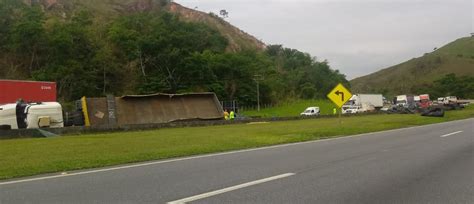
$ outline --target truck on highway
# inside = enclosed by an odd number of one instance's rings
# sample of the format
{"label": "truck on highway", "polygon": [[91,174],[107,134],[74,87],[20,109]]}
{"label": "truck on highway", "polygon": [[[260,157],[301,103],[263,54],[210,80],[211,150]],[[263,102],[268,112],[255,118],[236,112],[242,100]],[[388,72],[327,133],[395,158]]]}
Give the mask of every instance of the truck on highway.
{"label": "truck on highway", "polygon": [[431,102],[429,94],[421,94],[423,95],[419,95],[420,101],[418,102],[418,106],[423,109],[429,108],[432,104],[432,102]]}
{"label": "truck on highway", "polygon": [[384,97],[380,94],[356,94],[351,97],[351,98],[342,108],[342,113],[345,114],[351,114],[368,112],[377,110],[381,109],[384,105]]}
{"label": "truck on highway", "polygon": [[456,96],[448,96],[443,99],[443,103],[446,105],[456,103],[458,102],[458,100]]}
{"label": "truck on highway", "polygon": [[0,105],[0,130],[21,129],[48,128],[59,128],[64,127],[62,107],[59,103],[55,102],[31,103],[17,102],[19,103],[11,103],[3,105]]}
{"label": "truck on highway", "polygon": [[398,95],[396,99],[396,103],[395,105],[404,107],[408,108],[410,107],[414,107],[416,106],[415,102],[415,98],[414,96],[406,95]]}

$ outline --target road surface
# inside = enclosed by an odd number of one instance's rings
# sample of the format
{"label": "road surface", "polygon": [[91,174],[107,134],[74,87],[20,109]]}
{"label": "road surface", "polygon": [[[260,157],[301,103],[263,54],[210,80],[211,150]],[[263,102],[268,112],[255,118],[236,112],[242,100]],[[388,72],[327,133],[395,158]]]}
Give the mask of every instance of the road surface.
{"label": "road surface", "polygon": [[186,203],[444,203],[474,203],[474,119],[459,121],[341,138],[225,153],[138,164],[86,171],[70,172],[66,175],[50,175],[0,182],[0,203]]}

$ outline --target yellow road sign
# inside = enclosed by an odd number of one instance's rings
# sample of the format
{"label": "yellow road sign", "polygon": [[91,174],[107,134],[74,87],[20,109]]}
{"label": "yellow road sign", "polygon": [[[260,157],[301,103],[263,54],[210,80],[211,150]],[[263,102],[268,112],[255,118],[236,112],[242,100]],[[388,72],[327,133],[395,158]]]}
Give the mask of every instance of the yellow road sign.
{"label": "yellow road sign", "polygon": [[352,97],[352,95],[349,90],[345,88],[342,84],[338,84],[327,96],[328,98],[340,108]]}

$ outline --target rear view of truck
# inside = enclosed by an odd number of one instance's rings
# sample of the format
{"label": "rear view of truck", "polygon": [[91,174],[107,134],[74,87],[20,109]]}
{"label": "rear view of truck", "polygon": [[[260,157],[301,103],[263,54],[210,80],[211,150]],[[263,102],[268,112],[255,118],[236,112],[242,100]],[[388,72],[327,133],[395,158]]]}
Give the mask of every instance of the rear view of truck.
{"label": "rear view of truck", "polygon": [[343,114],[350,114],[359,113],[370,112],[374,111],[379,110],[383,107],[384,103],[383,100],[383,96],[380,94],[355,94],[343,107]]}

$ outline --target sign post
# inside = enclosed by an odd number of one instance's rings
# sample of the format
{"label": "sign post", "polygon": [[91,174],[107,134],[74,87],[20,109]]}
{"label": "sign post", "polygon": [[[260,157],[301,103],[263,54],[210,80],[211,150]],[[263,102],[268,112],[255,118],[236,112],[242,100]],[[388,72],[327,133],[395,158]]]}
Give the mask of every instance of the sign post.
{"label": "sign post", "polygon": [[348,101],[349,101],[352,96],[351,92],[347,89],[341,84],[339,84],[326,96],[340,109],[339,114],[339,121],[341,124],[341,119],[342,106]]}

